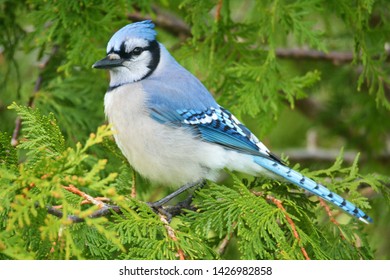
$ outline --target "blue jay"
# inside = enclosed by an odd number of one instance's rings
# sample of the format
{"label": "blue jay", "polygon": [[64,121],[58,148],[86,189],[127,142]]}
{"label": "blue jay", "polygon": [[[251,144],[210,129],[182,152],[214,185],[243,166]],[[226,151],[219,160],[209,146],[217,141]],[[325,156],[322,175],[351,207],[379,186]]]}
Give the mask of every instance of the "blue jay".
{"label": "blue jay", "polygon": [[[372,222],[371,218],[353,204],[319,184],[287,166],[274,156],[264,144],[230,112],[219,105],[201,82],[174,59],[163,45],[157,41],[154,25],[150,20],[128,24],[115,33],[109,41],[107,47],[107,56],[93,65],[94,68],[110,70],[110,84],[104,98],[105,113],[115,132],[114,137],[117,144],[124,155],[137,172],[151,181],[161,184],[182,187],[172,194],[176,195],[204,180],[217,181],[224,169],[234,170],[256,176],[265,175],[277,175],[294,184],[332,203],[366,223]],[[161,206],[173,196],[169,196],[157,202],[154,206]]]}

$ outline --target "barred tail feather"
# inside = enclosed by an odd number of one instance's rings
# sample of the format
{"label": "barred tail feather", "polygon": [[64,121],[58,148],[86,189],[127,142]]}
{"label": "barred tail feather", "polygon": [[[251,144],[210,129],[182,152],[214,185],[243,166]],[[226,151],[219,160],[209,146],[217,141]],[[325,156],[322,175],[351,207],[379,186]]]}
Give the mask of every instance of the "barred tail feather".
{"label": "barred tail feather", "polygon": [[339,207],[346,212],[356,217],[360,220],[368,224],[373,222],[372,218],[367,215],[360,209],[350,202],[346,200],[337,194],[331,191],[327,188],[320,184],[292,169],[271,159],[263,157],[254,157],[255,164],[256,163],[265,169],[282,177],[292,183],[310,192]]}

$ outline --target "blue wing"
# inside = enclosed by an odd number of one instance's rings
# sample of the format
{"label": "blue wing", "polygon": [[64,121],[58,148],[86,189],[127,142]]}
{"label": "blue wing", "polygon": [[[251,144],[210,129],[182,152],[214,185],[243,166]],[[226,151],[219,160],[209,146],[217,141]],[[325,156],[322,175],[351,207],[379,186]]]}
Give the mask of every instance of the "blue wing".
{"label": "blue wing", "polygon": [[270,157],[276,159],[269,151],[256,137],[253,133],[236,119],[229,111],[219,106],[216,108],[210,107],[205,110],[185,109],[170,111],[153,108],[151,115],[154,119],[162,123],[166,123],[178,126],[184,126],[190,128],[193,132],[198,134],[205,141],[221,145],[227,148],[253,155]]}

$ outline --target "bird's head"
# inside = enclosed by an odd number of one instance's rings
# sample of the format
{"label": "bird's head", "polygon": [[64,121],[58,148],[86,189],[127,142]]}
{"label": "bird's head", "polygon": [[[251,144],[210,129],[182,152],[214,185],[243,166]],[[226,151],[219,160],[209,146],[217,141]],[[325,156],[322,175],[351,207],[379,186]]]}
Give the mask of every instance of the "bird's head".
{"label": "bird's head", "polygon": [[111,78],[110,87],[117,87],[124,84],[140,81],[151,75],[158,65],[160,60],[160,48],[159,44],[156,40],[156,32],[154,29],[154,24],[149,20],[138,22],[131,24],[125,26],[115,33],[109,41],[107,47],[107,56],[101,60],[97,61],[92,67],[99,69],[109,69]]}

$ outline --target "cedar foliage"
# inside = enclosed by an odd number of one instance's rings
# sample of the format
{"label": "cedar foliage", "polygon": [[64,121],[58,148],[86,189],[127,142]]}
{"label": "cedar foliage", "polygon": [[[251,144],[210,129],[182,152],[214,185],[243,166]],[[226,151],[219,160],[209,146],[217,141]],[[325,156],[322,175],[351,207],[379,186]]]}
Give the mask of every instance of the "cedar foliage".
{"label": "cedar foliage", "polygon": [[[305,259],[369,259],[390,257],[388,241],[380,237],[389,233],[389,191],[388,160],[378,161],[386,147],[386,133],[389,129],[389,88],[387,36],[390,30],[389,16],[390,4],[385,0],[341,1],[318,0],[206,1],[94,1],[90,0],[68,1],[5,0],[0,3],[0,80],[2,87],[0,100],[0,259]],[[169,223],[163,215],[153,212],[145,203],[169,193],[170,189],[154,186],[136,175],[115,145],[109,126],[104,125],[103,98],[107,83],[107,73],[91,70],[91,65],[105,54],[105,45],[112,34],[132,19],[150,17],[156,21],[159,39],[169,48],[177,59],[204,82],[221,104],[245,121],[252,130],[266,142],[277,143],[283,148],[290,144],[299,146],[304,139],[301,132],[314,126],[321,136],[320,145],[361,151],[364,162],[360,169],[359,153],[352,162],[345,163],[343,149],[333,163],[319,164],[309,170],[292,163],[295,169],[322,183],[368,212],[374,219],[374,224],[367,226],[332,207],[328,207],[289,184],[265,178],[254,178],[238,174],[229,174],[230,179],[218,184],[208,182],[204,188],[195,191],[191,209],[185,209]],[[92,218],[99,206],[81,203],[85,199],[68,189],[73,186],[91,197],[106,197],[121,210]],[[282,55],[281,48],[332,54],[338,51],[350,51],[352,57],[330,59]],[[16,118],[21,118],[22,128],[16,147],[10,144]],[[183,25],[171,25],[162,19],[174,19]],[[290,120],[280,129],[274,127],[282,120]],[[136,199],[129,194],[134,184],[137,191]],[[83,218],[81,223],[72,222],[69,217]],[[304,107],[309,100],[314,108]],[[362,194],[371,193],[368,199]]]}

